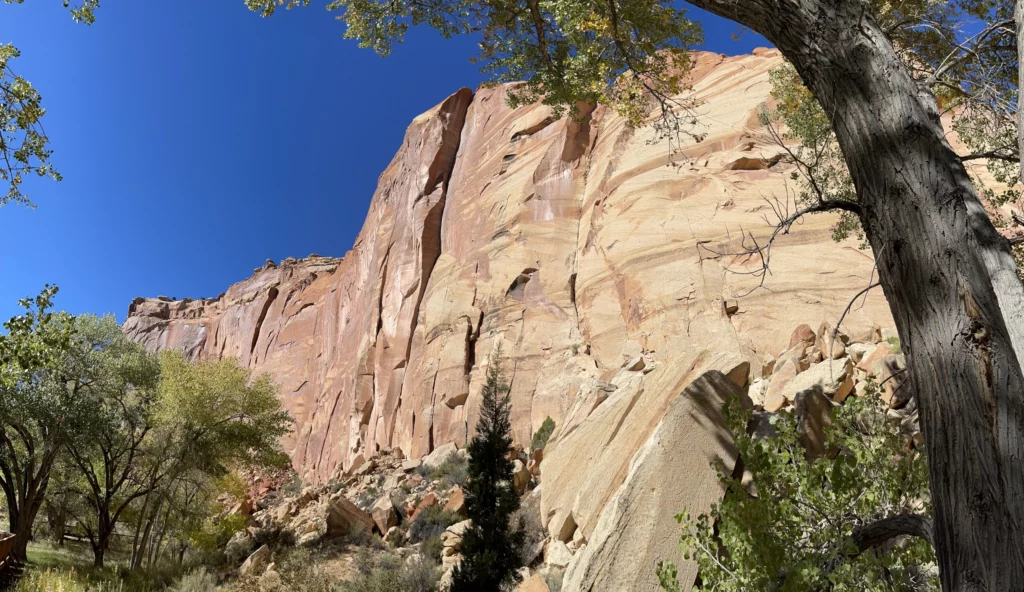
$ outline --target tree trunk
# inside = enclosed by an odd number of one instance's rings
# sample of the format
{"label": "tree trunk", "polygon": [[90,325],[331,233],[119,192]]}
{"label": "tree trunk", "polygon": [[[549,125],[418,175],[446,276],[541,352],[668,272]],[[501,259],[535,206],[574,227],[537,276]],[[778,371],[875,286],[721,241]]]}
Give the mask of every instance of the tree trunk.
{"label": "tree trunk", "polygon": [[[1018,61],[1018,89],[1024,88],[1024,0],[1016,0],[1014,8],[1014,16],[1016,35],[1016,42]],[[1018,149],[1022,164],[1020,171],[1020,179],[1024,182],[1024,94],[1018,92],[1017,136],[1018,142]],[[1024,203],[1018,201],[1022,206]]]}
{"label": "tree trunk", "polygon": [[873,19],[866,3],[844,0],[693,0],[694,4],[741,23],[765,35],[790,60],[830,118],[856,186],[864,228],[876,256],[880,278],[907,355],[910,382],[918,403],[927,448],[934,513],[934,539],[944,591],[1024,591],[1024,377],[1021,366],[1024,344],[1024,294],[1007,241],[997,234],[975,193],[960,159],[946,142],[932,94],[918,88]]}
{"label": "tree trunk", "polygon": [[105,552],[108,548],[114,525],[111,522],[109,509],[101,507],[97,514],[96,540],[93,545],[94,557],[94,567],[100,568],[104,567],[104,558]]}
{"label": "tree trunk", "polygon": [[9,555],[20,562],[24,563],[27,559],[27,546],[31,538],[32,522],[28,520],[18,520],[17,525],[12,527],[12,532],[15,536],[14,544]]}

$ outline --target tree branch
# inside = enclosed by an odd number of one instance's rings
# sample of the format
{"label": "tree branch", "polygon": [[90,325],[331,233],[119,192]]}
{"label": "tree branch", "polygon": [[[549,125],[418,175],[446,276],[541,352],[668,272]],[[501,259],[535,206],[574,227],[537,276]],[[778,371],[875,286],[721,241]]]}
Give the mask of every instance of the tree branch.
{"label": "tree branch", "polygon": [[855,528],[852,535],[853,540],[857,547],[857,551],[854,556],[880,546],[895,538],[903,536],[913,536],[924,540],[932,544],[933,523],[931,518],[918,514],[900,514]]}

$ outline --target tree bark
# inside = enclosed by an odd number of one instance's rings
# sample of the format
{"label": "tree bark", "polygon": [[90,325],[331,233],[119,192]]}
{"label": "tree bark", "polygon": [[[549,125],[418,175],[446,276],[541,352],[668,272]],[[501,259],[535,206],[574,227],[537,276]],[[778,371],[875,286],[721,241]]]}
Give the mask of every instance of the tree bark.
{"label": "tree bark", "polygon": [[[1024,0],[1016,0],[1014,7],[1014,16],[1016,35],[1016,42],[1018,61],[1018,89],[1024,88]],[[1022,164],[1020,172],[1020,179],[1024,183],[1024,94],[1018,92],[1017,136],[1018,142],[1018,149]]]}
{"label": "tree bark", "polygon": [[867,3],[848,0],[691,0],[694,4],[752,28],[773,42],[792,63],[830,118],[856,187],[863,225],[878,262],[879,276],[907,355],[910,384],[917,398],[928,455],[934,514],[934,539],[944,591],[1024,591],[1024,372],[1024,294],[1007,241],[998,235],[976,195],[960,159],[946,142],[932,94],[918,87],[871,16]]}

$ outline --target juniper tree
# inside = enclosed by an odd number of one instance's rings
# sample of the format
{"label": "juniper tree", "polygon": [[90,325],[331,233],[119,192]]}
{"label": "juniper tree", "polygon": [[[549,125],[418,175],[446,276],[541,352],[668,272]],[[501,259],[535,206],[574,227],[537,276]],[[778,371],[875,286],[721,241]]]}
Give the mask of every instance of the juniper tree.
{"label": "juniper tree", "polygon": [[518,551],[524,542],[524,532],[521,526],[512,524],[513,513],[520,508],[520,500],[513,483],[513,463],[507,456],[512,443],[510,416],[511,403],[507,385],[503,382],[498,353],[488,371],[476,433],[469,446],[469,480],[464,490],[467,515],[473,522],[464,534],[461,547],[464,558],[454,571],[451,592],[496,592],[517,581],[517,569],[521,564]]}

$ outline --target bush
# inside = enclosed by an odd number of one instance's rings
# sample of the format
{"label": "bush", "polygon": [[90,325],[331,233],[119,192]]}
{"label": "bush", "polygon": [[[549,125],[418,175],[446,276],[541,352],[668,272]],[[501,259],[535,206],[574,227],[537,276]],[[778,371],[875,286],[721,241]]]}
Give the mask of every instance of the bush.
{"label": "bush", "polygon": [[555,422],[549,417],[546,418],[538,429],[533,435],[531,445],[531,451],[535,451],[539,449],[544,449],[555,428]]}
{"label": "bush", "polygon": [[216,578],[211,574],[207,572],[205,568],[201,567],[190,572],[181,578],[172,589],[175,592],[213,592],[216,588]]}
{"label": "bush", "polygon": [[547,531],[541,520],[539,504],[531,504],[521,507],[512,517],[512,521],[524,534],[524,543],[518,548],[521,565],[527,566],[532,565],[539,556],[547,537]]}
{"label": "bush", "polygon": [[433,564],[440,565],[443,548],[443,544],[440,535],[434,535],[424,540],[420,547],[420,553]]}
{"label": "bush", "polygon": [[284,551],[276,562],[275,570],[266,572],[260,576],[251,576],[240,580],[228,589],[234,592],[333,592],[336,588],[336,582],[322,567],[322,558],[307,549],[293,549]]}
{"label": "bush", "polygon": [[356,505],[361,509],[365,511],[370,511],[375,502],[379,499],[381,493],[378,487],[372,486],[359,495],[356,501]]}
{"label": "bush", "polygon": [[360,575],[356,580],[341,583],[342,592],[434,592],[440,577],[439,569],[434,563],[425,561],[404,564],[398,557],[387,554],[374,558],[368,554],[356,558]]}
{"label": "bush", "polygon": [[441,489],[448,489],[455,486],[464,486],[468,477],[468,459],[458,452],[451,452],[437,467],[430,467],[423,465],[417,470],[426,480],[431,481],[437,480],[441,481]]}
{"label": "bush", "polygon": [[[725,414],[740,455],[756,489],[755,498],[741,480],[721,471],[719,478],[726,490],[725,498],[708,513],[694,520],[684,513],[676,518],[684,527],[681,545],[685,558],[696,560],[701,578],[695,589],[734,592],[749,590],[883,590],[902,591],[938,589],[936,579],[926,567],[936,560],[930,543],[914,537],[886,547],[859,549],[853,536],[856,528],[891,516],[909,514],[931,514],[927,465],[922,451],[906,447],[897,422],[886,419],[887,406],[878,398],[876,385],[869,380],[867,396],[850,398],[832,412],[832,425],[826,429],[826,449],[835,451],[835,455],[808,460],[801,444],[801,429],[793,413],[781,412],[771,417],[776,436],[767,439],[748,435],[746,428],[751,415],[732,400]],[[678,592],[687,582],[679,582],[674,564],[658,565],[658,576],[664,589]]]}
{"label": "bush", "polygon": [[435,536],[439,536],[450,526],[464,520],[459,514],[449,510],[445,510],[438,505],[426,507],[410,525],[409,534],[412,542],[421,542]]}
{"label": "bush", "polygon": [[253,549],[258,549],[265,544],[273,550],[295,546],[296,541],[294,532],[290,530],[277,525],[273,525],[257,530],[254,536],[254,540]]}

